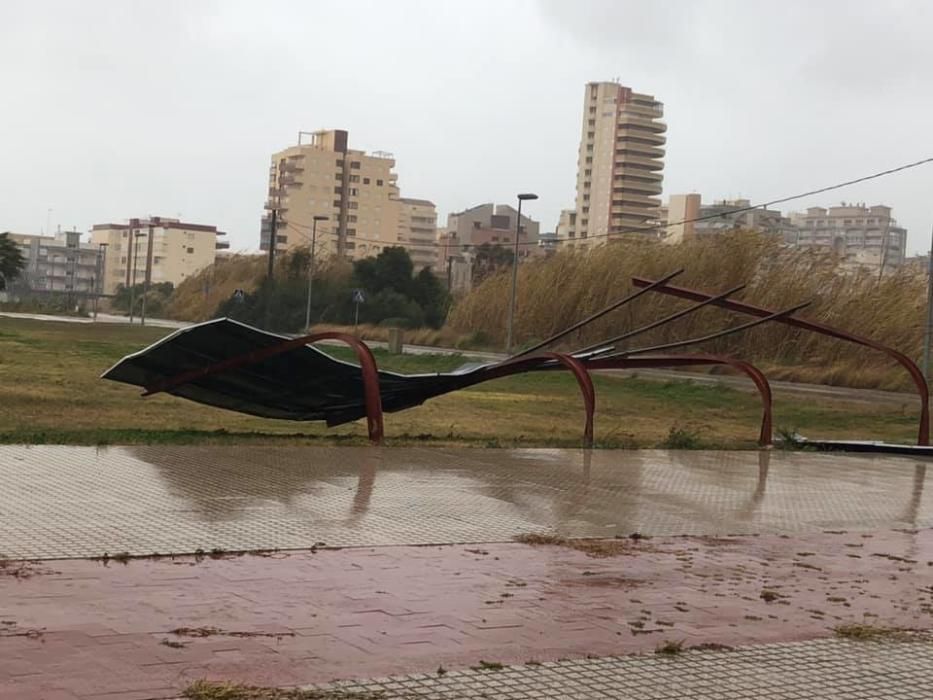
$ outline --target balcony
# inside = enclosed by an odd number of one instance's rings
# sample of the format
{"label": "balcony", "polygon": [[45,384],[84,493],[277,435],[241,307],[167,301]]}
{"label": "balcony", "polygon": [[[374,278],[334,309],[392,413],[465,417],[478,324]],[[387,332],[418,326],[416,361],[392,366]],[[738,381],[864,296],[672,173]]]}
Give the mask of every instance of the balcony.
{"label": "balcony", "polygon": [[615,163],[616,173],[625,168],[630,168],[634,170],[651,171],[658,171],[663,170],[664,165],[662,161],[650,158],[626,154],[615,156]]}
{"label": "balcony", "polygon": [[666,136],[662,133],[646,129],[640,126],[620,123],[617,127],[616,132],[617,141],[621,139],[637,142],[641,142],[653,145],[662,146],[666,143]]}
{"label": "balcony", "polygon": [[618,117],[618,126],[626,126],[634,129],[646,131],[657,134],[662,134],[667,131],[667,126],[662,122],[648,118],[623,110]]}
{"label": "balcony", "polygon": [[627,154],[638,155],[651,158],[663,158],[666,152],[664,148],[631,142],[632,141],[622,141],[616,143],[616,155]]}
{"label": "balcony", "polygon": [[661,206],[661,199],[648,196],[638,193],[632,193],[632,191],[613,189],[613,201],[621,203],[625,205],[642,206],[648,208],[657,208]]}
{"label": "balcony", "polygon": [[659,195],[662,191],[662,185],[660,181],[647,182],[641,181],[631,178],[620,178],[616,177],[613,182],[613,192],[631,192],[642,195]]}

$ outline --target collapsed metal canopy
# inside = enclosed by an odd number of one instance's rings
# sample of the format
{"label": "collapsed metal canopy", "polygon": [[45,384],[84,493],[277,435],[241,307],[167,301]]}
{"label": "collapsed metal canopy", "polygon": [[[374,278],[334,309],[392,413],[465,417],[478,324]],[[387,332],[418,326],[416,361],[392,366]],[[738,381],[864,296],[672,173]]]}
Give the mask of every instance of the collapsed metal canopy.
{"label": "collapsed metal canopy", "polygon": [[[201,403],[261,417],[301,421],[325,420],[330,427],[356,420],[367,415],[364,366],[340,361],[303,342],[282,348],[292,338],[267,332],[227,318],[221,318],[181,329],[139,352],[127,356],[103,374],[103,378],[145,388],[147,394],[164,392]],[[378,370],[378,382],[383,410],[396,411],[419,405],[427,399],[456,389],[468,382],[464,373],[405,375]]]}
{"label": "collapsed metal canopy", "polygon": [[[454,372],[407,375],[379,370],[371,351],[361,339],[345,333],[325,332],[295,338],[270,333],[224,317],[182,329],[141,351],[126,357],[103,374],[103,378],[145,388],[144,396],[164,392],[204,404],[261,417],[301,421],[324,420],[331,427],[366,417],[371,441],[381,443],[383,436],[383,414],[418,406],[428,399],[494,379],[525,372],[566,369],[574,375],[585,403],[584,446],[592,446],[596,391],[589,371],[596,370],[725,365],[745,374],[755,384],[763,405],[758,444],[769,445],[772,440],[772,396],[768,380],[758,368],[738,358],[707,354],[681,354],[678,349],[745,332],[764,323],[781,323],[878,350],[899,362],[913,378],[921,401],[918,445],[929,445],[928,385],[914,362],[901,352],[867,338],[794,316],[806,302],[776,311],[728,299],[742,288],[738,286],[716,295],[667,284],[684,270],[678,270],[656,280],[632,279],[638,289],[525,351],[497,363],[465,365]],[[694,301],[693,305],[569,354],[542,350],[650,291]],[[711,306],[756,318],[698,336],[660,344],[631,347],[626,341]],[[341,342],[354,349],[359,365],[341,361],[311,346],[327,339]]]}

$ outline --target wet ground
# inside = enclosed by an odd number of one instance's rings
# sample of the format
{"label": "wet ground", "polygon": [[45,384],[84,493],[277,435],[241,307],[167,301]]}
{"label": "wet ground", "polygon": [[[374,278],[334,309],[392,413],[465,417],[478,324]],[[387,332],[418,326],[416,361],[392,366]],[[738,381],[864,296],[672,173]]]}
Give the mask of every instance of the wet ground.
{"label": "wet ground", "polygon": [[[808,453],[225,447],[12,447],[0,447],[0,596],[0,698],[145,700],[178,697],[189,682],[205,679],[269,686],[320,684],[347,678],[346,690],[381,693],[380,698],[801,698],[806,697],[933,698],[933,641],[921,631],[933,629],[933,509],[924,460]],[[919,630],[918,634],[860,643],[832,637],[846,625]],[[652,653],[670,642],[692,651],[668,657]],[[565,537],[605,537],[580,543]]]}
{"label": "wet ground", "polygon": [[933,501],[926,460],[793,452],[615,451],[439,449],[315,448],[149,446],[96,448],[43,446],[0,448],[0,554],[17,558],[99,557],[103,552],[140,554],[253,549],[297,549],[315,545],[354,546],[508,541],[523,532],[553,532],[583,538],[647,533],[657,535],[808,532],[830,528],[853,529],[923,527],[933,524]]}

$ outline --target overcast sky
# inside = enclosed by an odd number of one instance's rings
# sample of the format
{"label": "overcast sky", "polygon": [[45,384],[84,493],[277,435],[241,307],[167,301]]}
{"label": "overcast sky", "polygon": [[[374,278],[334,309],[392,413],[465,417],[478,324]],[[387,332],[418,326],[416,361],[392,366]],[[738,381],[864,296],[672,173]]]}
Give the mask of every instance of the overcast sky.
{"label": "overcast sky", "polygon": [[[614,79],[664,101],[669,132],[664,194],[696,191],[707,201],[720,198],[774,199],[933,155],[933,1],[864,0],[505,0],[257,1],[3,0],[0,9],[0,230],[39,232],[47,223],[85,230],[95,223],[158,214],[216,225],[229,232],[233,249],[256,249],[270,153],[294,143],[299,129],[348,128],[351,148],[394,152],[402,195],[434,200],[440,216],[485,201],[512,201],[517,191],[535,191],[542,197],[528,208],[551,231],[561,208],[572,207],[585,82]],[[909,231],[909,248],[926,251],[933,221],[933,164],[802,203],[798,207],[853,201],[890,204]]]}

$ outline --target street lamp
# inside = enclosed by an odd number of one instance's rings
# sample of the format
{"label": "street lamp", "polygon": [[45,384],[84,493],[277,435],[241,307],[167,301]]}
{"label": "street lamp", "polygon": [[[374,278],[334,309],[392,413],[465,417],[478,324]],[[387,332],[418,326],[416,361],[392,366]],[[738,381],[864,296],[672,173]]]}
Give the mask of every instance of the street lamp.
{"label": "street lamp", "polygon": [[312,221],[312,235],[310,253],[307,300],[306,311],[306,319],[305,328],[310,330],[311,300],[314,269],[316,239],[316,226],[318,221],[323,221],[328,220],[329,216],[319,215],[314,215]]}
{"label": "street lamp", "polygon": [[531,193],[518,194],[518,205],[514,248],[512,278],[510,300],[508,317],[507,334],[506,353],[511,354],[513,339],[513,327],[515,311],[518,271],[519,249],[519,240],[521,228],[521,216],[522,202],[528,200],[534,200],[538,199],[538,195]]}
{"label": "street lamp", "polygon": [[106,248],[110,245],[106,242],[100,242],[97,256],[96,273],[97,277],[94,286],[94,313],[93,318],[96,322],[98,312],[99,298],[103,288],[106,256]]}

